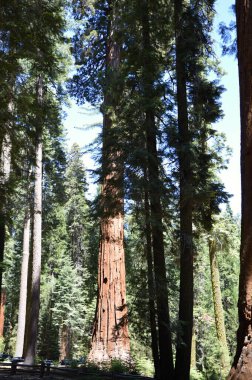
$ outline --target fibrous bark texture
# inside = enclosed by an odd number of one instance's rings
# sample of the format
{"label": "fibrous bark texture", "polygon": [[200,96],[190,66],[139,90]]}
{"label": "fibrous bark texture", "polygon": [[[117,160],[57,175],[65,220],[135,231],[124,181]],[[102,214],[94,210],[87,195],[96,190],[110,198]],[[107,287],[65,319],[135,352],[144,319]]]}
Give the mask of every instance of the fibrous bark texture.
{"label": "fibrous bark texture", "polygon": [[103,219],[101,223],[101,237],[99,255],[98,292],[98,300],[96,316],[92,339],[92,349],[89,355],[89,360],[100,363],[108,361],[115,358],[125,361],[129,361],[130,357],[130,346],[128,330],[128,321],[126,301],[125,268],[123,238],[123,215],[119,213],[115,217]]}
{"label": "fibrous bark texture", "polygon": [[115,36],[116,35],[118,14],[117,14],[116,1],[110,0],[109,5],[106,65],[107,86],[104,92],[104,111],[103,134],[103,176],[102,199],[102,211],[100,231],[99,264],[98,262],[98,294],[96,312],[92,338],[92,347],[89,356],[89,360],[98,363],[107,362],[113,359],[119,359],[126,362],[130,362],[130,344],[128,330],[128,315],[126,301],[126,292],[124,246],[123,180],[123,166],[120,160],[121,152],[117,151],[111,138],[110,134],[116,122],[116,107],[120,94],[114,91],[113,85],[116,81],[120,64],[120,48]]}
{"label": "fibrous bark texture", "polygon": [[229,353],[226,336],[226,332],[224,320],[224,313],[222,304],[222,300],[221,293],[219,272],[216,254],[216,242],[214,238],[209,241],[209,254],[210,260],[211,278],[213,297],[216,331],[218,340],[221,352],[221,373],[223,378],[227,377],[230,366],[230,362]]}
{"label": "fibrous bark texture", "polygon": [[251,1],[245,0],[236,0],[237,30],[238,59],[239,71],[240,95],[241,131],[241,177],[242,199],[241,232],[240,271],[238,308],[239,320],[239,325],[237,333],[237,349],[229,379],[251,379],[252,375],[252,353],[251,349],[252,325],[252,228],[251,218],[252,210],[252,111],[252,5]]}

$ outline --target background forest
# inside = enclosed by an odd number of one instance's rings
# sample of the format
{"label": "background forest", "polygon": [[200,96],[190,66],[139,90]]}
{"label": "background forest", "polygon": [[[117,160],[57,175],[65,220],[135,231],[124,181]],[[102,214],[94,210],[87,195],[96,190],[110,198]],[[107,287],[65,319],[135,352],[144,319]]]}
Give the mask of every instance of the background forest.
{"label": "background forest", "polygon": [[[236,346],[240,235],[240,219],[233,214],[228,202],[230,196],[225,189],[219,174],[227,165],[230,152],[225,142],[225,136],[216,130],[216,122],[222,117],[221,96],[224,89],[220,84],[222,71],[213,48],[212,32],[215,13],[215,0],[165,1],[134,0],[130,1],[102,0],[0,0],[0,252],[1,282],[0,351],[17,356],[26,356],[31,361],[51,358],[56,363],[66,358],[77,360],[88,357],[91,347],[91,339],[97,303],[98,260],[102,221],[123,214],[127,301],[130,340],[131,364],[138,373],[165,379],[167,368],[162,359],[171,357],[170,366],[176,350],[175,379],[187,379],[186,371],[191,367],[191,379],[224,379],[230,369]],[[80,104],[89,103],[104,115],[100,136],[88,148],[96,160],[96,171],[85,167],[83,160],[84,141],[74,144],[68,151],[63,121],[70,96]],[[87,172],[97,181],[97,194],[89,200]],[[235,28],[222,27],[227,49],[227,35]],[[111,366],[119,364],[112,360]]]}

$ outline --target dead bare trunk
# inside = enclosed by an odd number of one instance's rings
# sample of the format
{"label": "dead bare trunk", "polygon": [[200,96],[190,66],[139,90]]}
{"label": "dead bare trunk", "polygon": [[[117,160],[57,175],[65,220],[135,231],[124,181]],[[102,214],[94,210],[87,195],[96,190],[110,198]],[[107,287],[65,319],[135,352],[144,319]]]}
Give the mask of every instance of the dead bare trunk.
{"label": "dead bare trunk", "polygon": [[[36,160],[35,173],[34,198],[33,223],[33,255],[32,270],[31,293],[31,303],[29,313],[30,313],[28,330],[29,332],[27,346],[27,350],[25,354],[25,364],[34,364],[36,352],[38,329],[40,298],[40,284],[41,262],[41,249],[42,227],[42,128],[39,121],[36,132],[35,151]],[[43,82],[41,77],[39,75],[37,83],[37,88],[38,104],[42,106],[43,98]]]}
{"label": "dead bare trunk", "polygon": [[15,357],[23,357],[24,339],[25,332],[26,312],[27,295],[28,277],[29,256],[30,250],[30,212],[31,211],[27,210],[25,216],[24,222],[23,241],[23,253],[21,271],[20,291],[19,300],[18,324]]}
{"label": "dead bare trunk", "polygon": [[238,55],[240,94],[241,134],[241,178],[242,200],[241,229],[240,268],[238,309],[239,319],[239,325],[237,333],[237,348],[236,353],[230,374],[230,379],[251,379],[252,375],[252,288],[252,226],[251,222],[252,204],[252,193],[251,189],[252,183],[252,6],[251,1],[243,0],[236,0],[237,37]]}
{"label": "dead bare trunk", "polygon": [[[95,319],[92,338],[92,346],[89,356],[89,360],[98,363],[109,361],[112,359],[119,359],[126,362],[130,360],[130,344],[128,330],[128,314],[126,302],[125,264],[124,251],[124,223],[123,200],[123,170],[122,165],[117,162],[120,160],[120,152],[113,151],[113,143],[110,139],[109,132],[113,127],[115,115],[111,109],[115,109],[118,94],[113,93],[113,89],[109,88],[105,90],[104,103],[103,148],[103,162],[104,176],[102,190],[103,212],[101,219],[100,238],[98,269],[98,295]],[[120,61],[120,49],[115,38],[115,32],[117,25],[117,11],[114,0],[109,2],[110,16],[107,44],[107,75],[115,80],[118,72]]]}

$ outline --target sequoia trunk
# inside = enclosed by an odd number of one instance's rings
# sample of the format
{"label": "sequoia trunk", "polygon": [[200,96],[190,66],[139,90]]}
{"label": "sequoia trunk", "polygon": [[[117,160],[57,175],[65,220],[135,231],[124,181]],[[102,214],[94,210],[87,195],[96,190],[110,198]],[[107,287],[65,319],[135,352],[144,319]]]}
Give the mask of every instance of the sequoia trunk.
{"label": "sequoia trunk", "polygon": [[115,37],[117,26],[117,10],[115,1],[109,1],[108,29],[106,63],[107,86],[104,95],[103,149],[103,175],[102,198],[102,212],[100,230],[100,240],[98,270],[98,295],[96,312],[92,338],[92,347],[89,356],[89,360],[98,363],[109,361],[112,359],[119,359],[126,362],[130,360],[130,344],[128,330],[128,315],[126,301],[125,265],[124,248],[124,223],[123,200],[123,166],[120,162],[121,152],[115,149],[110,135],[116,119],[116,115],[115,110],[119,95],[115,90],[111,84],[116,83],[120,62],[120,48]]}

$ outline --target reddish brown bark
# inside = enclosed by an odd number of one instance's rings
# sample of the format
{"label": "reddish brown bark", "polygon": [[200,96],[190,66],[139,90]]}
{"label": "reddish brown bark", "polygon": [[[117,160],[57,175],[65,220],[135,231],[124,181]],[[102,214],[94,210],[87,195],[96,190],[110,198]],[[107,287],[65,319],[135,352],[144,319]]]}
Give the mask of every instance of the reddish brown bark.
{"label": "reddish brown bark", "polygon": [[251,379],[252,375],[252,357],[251,352],[252,344],[251,340],[252,334],[252,240],[252,225],[251,221],[252,207],[252,5],[251,1],[245,0],[236,0],[238,58],[240,91],[241,136],[241,177],[242,199],[241,236],[240,265],[239,298],[238,303],[239,325],[237,333],[237,349],[229,379]]}
{"label": "reddish brown bark", "polygon": [[114,218],[106,218],[101,221],[101,235],[99,255],[99,261],[98,288],[99,290],[96,317],[92,339],[92,349],[89,355],[89,360],[97,362],[103,362],[115,358],[127,361],[129,360],[130,346],[129,341],[126,297],[125,274],[124,249],[123,244],[123,215],[119,212]]}
{"label": "reddish brown bark", "polygon": [[109,1],[109,15],[106,62],[107,68],[107,78],[108,86],[105,90],[104,103],[103,148],[103,171],[104,175],[102,191],[103,213],[101,218],[98,272],[98,295],[96,312],[92,340],[92,347],[89,356],[89,360],[98,363],[109,361],[114,358],[126,361],[130,361],[130,344],[128,330],[128,324],[126,299],[125,266],[123,235],[124,224],[123,203],[123,168],[120,162],[120,152],[117,152],[111,140],[110,132],[114,126],[116,115],[115,109],[118,100],[119,94],[114,92],[109,83],[115,83],[120,63],[120,48],[115,38],[115,34],[117,26],[117,11],[115,5],[116,1]]}

